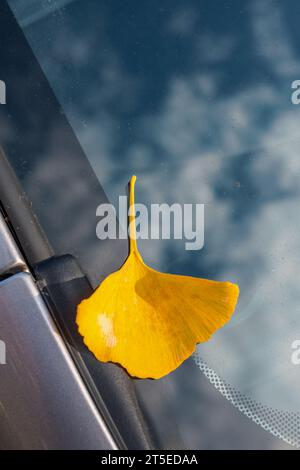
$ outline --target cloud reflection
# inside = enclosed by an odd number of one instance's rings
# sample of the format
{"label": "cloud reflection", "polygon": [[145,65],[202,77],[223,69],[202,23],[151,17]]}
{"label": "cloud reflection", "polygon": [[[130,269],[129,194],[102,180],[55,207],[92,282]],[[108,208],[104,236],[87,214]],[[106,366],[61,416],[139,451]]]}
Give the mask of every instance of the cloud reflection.
{"label": "cloud reflection", "polygon": [[[145,12],[136,3],[131,11],[119,5],[119,18],[108,2],[89,1],[78,19],[78,2],[66,9],[64,19],[59,24],[53,16],[26,29],[26,34],[85,151],[111,200],[115,202],[133,172],[140,176],[136,200],[145,203],[157,202],[206,203],[206,243],[204,249],[197,254],[184,251],[184,244],[177,241],[146,241],[139,243],[145,260],[157,269],[237,282],[241,289],[241,298],[235,318],[207,344],[199,346],[198,352],[225,380],[258,401],[283,409],[300,411],[298,390],[300,375],[289,363],[289,345],[297,335],[300,268],[298,257],[298,236],[300,232],[299,201],[299,110],[290,103],[290,83],[300,74],[300,62],[286,23],[286,9],[295,7],[294,0],[284,4],[269,0],[246,2],[244,8],[220,6],[215,2],[174,2],[158,13],[151,8],[151,21],[146,21]],[[159,438],[168,439],[167,446],[178,446],[179,435],[186,447],[210,447],[212,438],[216,447],[245,447],[247,431],[234,432],[226,443],[226,430],[219,434],[216,427],[230,420],[225,409],[218,420],[214,410],[205,411],[205,403],[211,403],[210,395],[192,363],[187,363],[178,371],[156,384],[146,382],[137,384],[144,405],[154,422],[159,422]],[[260,442],[252,441],[255,446],[272,447],[272,439],[265,434]],[[203,418],[207,427],[215,425],[214,429],[205,428],[206,438],[200,437],[199,426]],[[174,436],[167,433],[175,416]]]}

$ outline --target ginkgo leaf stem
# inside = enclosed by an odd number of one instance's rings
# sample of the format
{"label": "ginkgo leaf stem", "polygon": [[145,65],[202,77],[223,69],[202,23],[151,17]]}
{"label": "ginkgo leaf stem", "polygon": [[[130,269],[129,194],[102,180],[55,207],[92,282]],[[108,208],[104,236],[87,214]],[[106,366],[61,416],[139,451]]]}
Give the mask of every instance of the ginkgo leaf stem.
{"label": "ginkgo leaf stem", "polygon": [[129,229],[130,249],[130,253],[137,252],[136,231],[136,222],[135,217],[136,219],[135,206],[135,187],[136,177],[137,176],[133,175],[130,180],[129,185]]}

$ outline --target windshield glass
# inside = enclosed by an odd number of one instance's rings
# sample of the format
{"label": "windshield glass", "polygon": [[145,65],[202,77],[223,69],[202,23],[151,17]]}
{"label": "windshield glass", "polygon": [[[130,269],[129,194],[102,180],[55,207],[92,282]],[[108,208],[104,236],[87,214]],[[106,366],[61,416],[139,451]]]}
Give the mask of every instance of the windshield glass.
{"label": "windshield glass", "polygon": [[[202,249],[187,251],[184,240],[139,240],[139,247],[144,260],[154,268],[167,272],[235,282],[240,286],[240,300],[232,320],[207,343],[199,345],[195,354],[179,369],[160,381],[136,381],[139,397],[159,442],[165,447],[207,448],[272,447],[282,445],[273,435],[292,445],[300,446],[300,371],[297,350],[300,346],[299,306],[300,302],[299,217],[300,138],[298,127],[300,117],[295,80],[300,79],[299,32],[300,4],[294,0],[283,2],[269,0],[233,1],[227,2],[190,0],[138,1],[79,0],[43,1],[10,0],[9,3],[108,197],[116,205],[131,175],[137,174],[136,200],[147,205],[154,203],[202,203],[205,208],[205,240]],[[225,400],[215,403],[221,395],[255,423],[238,419]],[[256,435],[257,424],[267,431]]]}

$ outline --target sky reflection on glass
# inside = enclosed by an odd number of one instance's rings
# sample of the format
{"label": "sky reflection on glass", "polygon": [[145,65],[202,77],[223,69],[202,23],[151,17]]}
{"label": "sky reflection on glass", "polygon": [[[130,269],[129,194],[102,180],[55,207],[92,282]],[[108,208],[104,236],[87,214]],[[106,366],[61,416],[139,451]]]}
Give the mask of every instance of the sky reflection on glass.
{"label": "sky reflection on glass", "polygon": [[[32,22],[18,18],[26,27],[24,31],[110,200],[115,203],[133,172],[138,176],[136,201],[148,204],[155,202],[205,203],[205,247],[199,252],[184,251],[184,241],[140,241],[140,248],[146,262],[155,268],[171,272],[232,281],[239,284],[241,293],[238,309],[231,322],[208,343],[199,346],[197,353],[223,378],[243,393],[266,405],[289,411],[300,412],[300,369],[291,363],[291,342],[300,337],[299,317],[300,291],[299,235],[300,231],[299,199],[300,156],[299,109],[290,102],[292,80],[300,79],[300,59],[298,54],[300,5],[294,0],[283,2],[265,0],[221,2],[187,1],[120,2],[86,0],[84,9],[80,1],[68,2],[43,20]],[[163,385],[175,393],[181,376],[174,373]],[[184,429],[180,431],[183,441],[200,443]],[[196,368],[189,365],[187,374],[197,374]],[[193,394],[200,393],[195,382]]]}

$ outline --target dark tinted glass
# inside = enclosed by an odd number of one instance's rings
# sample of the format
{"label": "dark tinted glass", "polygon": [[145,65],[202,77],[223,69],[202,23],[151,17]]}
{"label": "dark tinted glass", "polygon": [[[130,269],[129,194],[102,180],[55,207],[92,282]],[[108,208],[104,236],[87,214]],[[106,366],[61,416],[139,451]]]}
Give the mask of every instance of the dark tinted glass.
{"label": "dark tinted glass", "polygon": [[[138,175],[137,200],[146,203],[205,203],[205,245],[201,251],[186,251],[182,240],[145,240],[140,242],[141,252],[148,263],[159,270],[238,282],[241,292],[238,309],[231,323],[215,335],[213,340],[198,347],[196,354],[174,373],[160,381],[135,381],[142,405],[161,447],[211,448],[282,447],[284,441],[294,445],[300,444],[299,370],[292,360],[293,342],[299,338],[299,227],[299,108],[292,101],[292,83],[300,77],[299,38],[300,5],[294,0],[283,2],[267,0],[243,1],[113,1],[59,1],[55,2],[11,0],[10,4],[82,147],[110,200],[117,204],[119,194],[124,192],[129,177],[134,173]],[[116,257],[95,236],[96,206],[102,201],[86,199],[85,172],[79,167],[76,179],[69,182],[69,201],[60,192],[64,182],[52,177],[44,159],[57,157],[60,165],[71,165],[72,148],[58,129],[48,129],[46,114],[42,129],[37,125],[41,145],[47,146],[40,159],[38,149],[34,163],[18,167],[21,179],[41,193],[36,203],[47,222],[47,235],[64,253],[68,245],[75,245],[85,254],[85,269],[95,264],[94,253],[99,249],[103,258],[103,276],[117,267],[126,254],[125,243]],[[85,204],[90,212],[88,229],[76,216],[77,208]],[[65,217],[57,230],[55,205],[66,206]],[[58,140],[63,139],[69,158],[55,153]],[[93,285],[98,283],[96,267],[90,271]],[[240,411],[251,417],[252,423]]]}

